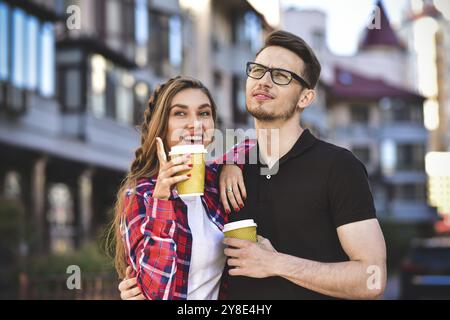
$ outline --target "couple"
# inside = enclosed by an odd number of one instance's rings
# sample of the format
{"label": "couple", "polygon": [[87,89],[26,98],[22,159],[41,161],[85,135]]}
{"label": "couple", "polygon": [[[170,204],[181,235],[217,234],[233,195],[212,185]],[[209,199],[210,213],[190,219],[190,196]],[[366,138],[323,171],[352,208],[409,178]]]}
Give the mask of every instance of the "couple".
{"label": "couple", "polygon": [[[214,126],[216,107],[208,90],[196,80],[178,77],[170,80],[156,90],[150,99],[142,128],[141,146],[137,151],[130,172],[118,194],[115,216],[116,234],[116,266],[120,276],[125,278],[119,285],[122,299],[216,299],[220,297],[230,299],[375,299],[383,293],[386,281],[385,244],[376,216],[366,172],[362,163],[347,150],[317,139],[300,125],[301,112],[313,101],[321,67],[313,51],[301,38],[283,31],[275,31],[268,36],[262,49],[256,54],[255,62],[247,63],[246,108],[255,120],[257,143],[253,144],[259,155],[257,163],[240,166],[211,164],[206,165],[205,196],[184,199],[172,190],[177,182],[190,178],[186,175],[176,176],[177,172],[188,170],[188,157],[167,161],[167,150],[184,139],[190,144],[200,138],[206,146],[214,139],[207,134]],[[223,237],[221,230],[225,222],[253,218],[258,225],[258,243]],[[272,141],[269,129],[278,129],[279,141]],[[252,146],[247,140],[241,147],[247,154]],[[190,135],[177,136],[181,129],[186,130]],[[204,136],[196,137],[193,133],[200,130]],[[230,214],[230,202],[235,212]]]}

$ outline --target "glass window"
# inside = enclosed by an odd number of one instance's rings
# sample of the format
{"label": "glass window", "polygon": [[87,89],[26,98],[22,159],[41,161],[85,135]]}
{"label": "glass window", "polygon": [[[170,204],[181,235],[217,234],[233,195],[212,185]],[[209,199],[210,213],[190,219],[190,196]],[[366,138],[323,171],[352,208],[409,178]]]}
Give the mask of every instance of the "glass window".
{"label": "glass window", "polygon": [[94,55],[91,59],[91,97],[91,104],[92,112],[95,116],[100,118],[105,116],[105,105],[106,75],[107,61],[103,56],[99,55]]}
{"label": "glass window", "polygon": [[234,107],[233,114],[233,119],[235,123],[247,123],[247,113],[245,105],[245,80],[238,76],[233,76],[232,81],[232,89],[233,109]]}
{"label": "glass window", "polygon": [[51,250],[53,253],[60,254],[65,254],[73,250],[75,245],[74,241],[75,231],[74,225],[75,221],[74,214],[74,204],[72,195],[68,186],[66,184],[52,184],[49,189],[48,195],[49,209],[47,216],[49,227]]}
{"label": "glass window", "polygon": [[106,1],[107,8],[106,12],[107,22],[107,31],[109,36],[119,34],[121,30],[121,9],[120,2],[116,0]]}
{"label": "glass window", "polygon": [[136,0],[135,15],[135,39],[137,44],[140,45],[146,44],[148,40],[148,28],[149,24],[148,15],[147,0]]}
{"label": "glass window", "polygon": [[171,64],[176,67],[180,66],[182,61],[182,30],[181,21],[180,17],[176,16],[172,16],[169,21],[169,60]]}
{"label": "glass window", "polygon": [[26,34],[26,17],[24,11],[17,9],[13,10],[13,33],[12,68],[12,82],[16,87],[23,88],[25,84],[25,76],[24,68],[26,67],[25,58],[25,43],[24,38]]}
{"label": "glass window", "polygon": [[149,96],[149,87],[147,83],[143,82],[139,82],[135,85],[134,92],[135,99],[134,118],[134,123],[135,125],[140,124],[143,120],[143,116],[145,109],[147,106],[147,100]]}
{"label": "glass window", "polygon": [[259,18],[253,11],[248,11],[244,16],[244,27],[245,41],[250,43],[250,47],[252,52],[256,52],[262,45],[262,32],[261,23]]}
{"label": "glass window", "polygon": [[27,63],[26,78],[25,76],[26,84],[28,89],[32,90],[36,89],[38,81],[38,47],[39,27],[39,23],[37,18],[33,17],[28,17],[27,22],[27,38],[28,38],[26,51]]}
{"label": "glass window", "polygon": [[9,55],[8,57],[9,49],[8,41],[9,35],[9,7],[5,4],[0,2],[0,49],[1,47],[0,54],[0,80],[8,79],[9,75],[8,61]]}
{"label": "glass window", "polygon": [[133,110],[134,103],[133,102],[133,91],[129,88],[123,86],[119,86],[116,90],[117,98],[117,119],[119,123],[128,124],[132,124],[134,115]]}
{"label": "glass window", "polygon": [[424,145],[403,144],[397,146],[397,169],[402,170],[422,170],[424,167],[425,149]]}
{"label": "glass window", "polygon": [[134,116],[133,112],[134,106],[133,88],[134,84],[134,79],[132,75],[126,72],[117,72],[116,75],[119,79],[116,91],[116,99],[117,103],[116,105],[117,109],[116,111],[116,115],[118,122],[125,124],[132,124]]}
{"label": "glass window", "polygon": [[356,105],[351,108],[351,116],[352,122],[362,124],[367,124],[369,121],[369,110],[368,106],[362,105]]}
{"label": "glass window", "polygon": [[19,173],[15,171],[10,171],[5,175],[4,186],[4,195],[9,198],[18,199],[20,199],[21,193],[22,193],[21,188],[21,178]]}
{"label": "glass window", "polygon": [[42,26],[41,33],[41,37],[40,42],[41,46],[40,55],[40,84],[39,82],[40,93],[44,96],[51,96],[54,94],[55,76],[55,43],[54,28],[51,23],[46,23]]}
{"label": "glass window", "polygon": [[75,109],[75,110],[79,108],[81,103],[81,78],[80,71],[76,69],[72,69],[65,72],[65,106],[69,109]]}

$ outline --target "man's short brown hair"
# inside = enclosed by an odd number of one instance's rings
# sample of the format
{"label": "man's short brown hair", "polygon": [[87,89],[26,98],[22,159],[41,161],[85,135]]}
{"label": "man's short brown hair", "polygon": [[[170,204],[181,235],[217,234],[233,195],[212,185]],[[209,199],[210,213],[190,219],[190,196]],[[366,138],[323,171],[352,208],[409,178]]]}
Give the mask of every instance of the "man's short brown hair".
{"label": "man's short brown hair", "polygon": [[302,38],[295,35],[285,31],[279,30],[273,32],[269,34],[265,40],[264,46],[259,50],[256,56],[258,56],[261,51],[268,47],[273,46],[278,46],[282,47],[291,51],[297,55],[303,60],[305,67],[302,75],[312,88],[315,88],[319,78],[321,70],[321,66],[315,54],[311,48]]}

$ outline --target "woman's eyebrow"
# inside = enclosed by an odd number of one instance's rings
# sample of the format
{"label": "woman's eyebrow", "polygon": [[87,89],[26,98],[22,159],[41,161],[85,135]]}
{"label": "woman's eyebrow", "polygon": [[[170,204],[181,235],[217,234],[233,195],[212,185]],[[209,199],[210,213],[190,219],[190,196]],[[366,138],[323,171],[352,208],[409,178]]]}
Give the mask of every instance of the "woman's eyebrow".
{"label": "woman's eyebrow", "polygon": [[178,107],[184,109],[188,109],[188,106],[181,104],[177,104],[173,105],[169,108],[172,109],[176,107]]}
{"label": "woman's eyebrow", "polygon": [[[185,105],[181,104],[175,104],[170,107],[170,109],[177,107],[184,109],[188,109],[189,107]],[[198,109],[211,108],[211,105],[207,103],[203,104],[198,107]]]}

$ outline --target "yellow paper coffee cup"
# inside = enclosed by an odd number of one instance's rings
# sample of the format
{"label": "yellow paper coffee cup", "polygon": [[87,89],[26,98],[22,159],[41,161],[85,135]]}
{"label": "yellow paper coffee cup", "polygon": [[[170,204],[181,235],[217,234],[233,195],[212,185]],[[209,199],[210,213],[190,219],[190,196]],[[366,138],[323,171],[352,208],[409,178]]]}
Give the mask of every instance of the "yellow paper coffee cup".
{"label": "yellow paper coffee cup", "polygon": [[226,237],[236,238],[238,239],[251,241],[253,242],[257,242],[257,233],[256,229],[257,225],[253,219],[248,219],[229,223],[224,225],[223,232]]}
{"label": "yellow paper coffee cup", "polygon": [[191,177],[187,180],[178,183],[176,186],[177,193],[180,195],[191,196],[203,195],[204,191],[205,175],[205,155],[207,151],[203,145],[178,145],[171,148],[169,155],[172,159],[176,157],[185,155],[186,154],[190,154],[192,155],[191,159],[189,163],[193,165],[192,169],[185,171],[179,172],[178,175],[191,174]]}

